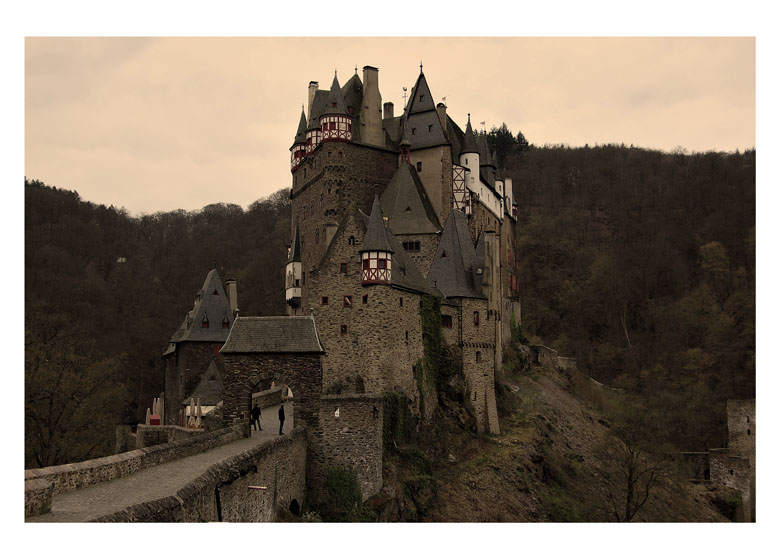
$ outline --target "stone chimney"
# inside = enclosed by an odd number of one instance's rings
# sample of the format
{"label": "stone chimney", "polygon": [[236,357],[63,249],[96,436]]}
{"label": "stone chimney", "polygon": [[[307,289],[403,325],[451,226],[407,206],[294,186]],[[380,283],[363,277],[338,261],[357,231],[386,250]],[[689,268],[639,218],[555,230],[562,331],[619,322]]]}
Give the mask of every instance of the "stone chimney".
{"label": "stone chimney", "polygon": [[378,85],[378,68],[370,66],[363,66],[363,106],[360,114],[361,130],[362,134],[361,138],[364,143],[379,146],[384,146],[384,136],[382,128],[382,100]]}
{"label": "stone chimney", "polygon": [[394,104],[391,102],[388,102],[384,103],[384,114],[383,118],[385,119],[394,118]]}
{"label": "stone chimney", "polygon": [[446,105],[441,102],[436,105],[436,111],[440,121],[442,127],[446,134],[447,129],[446,122]]}
{"label": "stone chimney", "polygon": [[234,318],[238,315],[237,294],[237,283],[235,279],[226,279],[226,285],[227,289],[230,308]]}
{"label": "stone chimney", "polygon": [[308,122],[311,117],[311,112],[312,106],[316,91],[318,91],[319,85],[318,87],[318,82],[314,81],[310,81],[308,87],[308,107],[306,117]]}

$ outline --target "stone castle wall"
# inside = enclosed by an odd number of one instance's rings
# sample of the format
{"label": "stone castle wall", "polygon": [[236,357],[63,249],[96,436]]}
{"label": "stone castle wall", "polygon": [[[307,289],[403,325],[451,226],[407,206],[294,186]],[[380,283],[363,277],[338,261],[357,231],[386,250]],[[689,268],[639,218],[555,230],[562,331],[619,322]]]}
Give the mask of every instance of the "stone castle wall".
{"label": "stone castle wall", "polygon": [[320,402],[319,422],[316,429],[310,431],[310,443],[309,460],[310,484],[316,500],[326,498],[325,489],[328,469],[335,467],[347,467],[355,472],[364,500],[378,492],[382,486],[382,466],[383,402],[380,396],[368,395],[342,394],[342,395],[324,395]]}
{"label": "stone castle wall", "polygon": [[[413,368],[423,355],[422,328],[419,313],[420,295],[383,285],[363,286],[361,261],[359,251],[364,235],[355,217],[350,216],[331,244],[328,261],[311,277],[311,300],[320,340],[326,353],[323,357],[323,384],[325,393],[349,390],[370,393],[380,393],[386,391],[401,391],[416,400],[416,384],[413,377]],[[392,274],[403,273],[398,267],[391,264]],[[345,305],[345,296],[351,297],[351,305]],[[346,272],[342,272],[341,263],[346,264]],[[327,296],[327,305],[322,301]]]}
{"label": "stone castle wall", "polygon": [[[499,433],[499,426],[495,395],[494,373],[495,369],[495,343],[494,331],[496,326],[495,315],[488,317],[487,300],[462,298],[463,333],[462,354],[464,375],[469,389],[468,399],[475,412],[478,432]],[[474,313],[479,313],[479,325],[475,324]]]}
{"label": "stone castle wall", "polygon": [[408,257],[417,267],[423,277],[427,277],[432,262],[440,240],[440,235],[434,234],[412,234],[408,235],[395,235],[399,242],[398,243],[420,241],[420,251],[407,251]]}
{"label": "stone castle wall", "polygon": [[755,462],[755,445],[756,435],[755,400],[728,400],[727,405],[728,443],[728,447],[732,455],[750,458]]}
{"label": "stone castle wall", "polygon": [[751,501],[752,490],[751,485],[751,465],[749,459],[731,455],[731,449],[713,449],[709,450],[710,476],[712,483],[724,486],[738,490],[742,496],[742,505],[738,521],[751,522],[751,515],[754,505]]}
{"label": "stone castle wall", "polygon": [[375,195],[381,195],[397,168],[397,155],[391,151],[343,142],[324,142],[293,172],[292,207],[292,229],[298,224],[299,230],[304,277],[302,283],[302,306],[304,315],[311,304],[308,294],[308,277],[312,269],[318,265],[328,245],[328,224],[337,225],[352,204],[368,216]]}

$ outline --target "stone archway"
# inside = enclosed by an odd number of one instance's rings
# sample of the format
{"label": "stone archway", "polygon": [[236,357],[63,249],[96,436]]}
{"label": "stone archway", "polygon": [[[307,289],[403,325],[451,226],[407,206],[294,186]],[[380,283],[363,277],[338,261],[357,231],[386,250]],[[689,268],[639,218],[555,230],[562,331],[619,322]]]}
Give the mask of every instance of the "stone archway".
{"label": "stone archway", "polygon": [[287,385],[295,396],[293,404],[296,424],[315,425],[322,387],[322,373],[319,353],[295,354],[291,353],[277,354],[257,353],[255,354],[226,354],[223,399],[223,424],[227,426],[242,422],[248,429],[250,422],[249,411],[253,391],[257,386],[272,382]]}

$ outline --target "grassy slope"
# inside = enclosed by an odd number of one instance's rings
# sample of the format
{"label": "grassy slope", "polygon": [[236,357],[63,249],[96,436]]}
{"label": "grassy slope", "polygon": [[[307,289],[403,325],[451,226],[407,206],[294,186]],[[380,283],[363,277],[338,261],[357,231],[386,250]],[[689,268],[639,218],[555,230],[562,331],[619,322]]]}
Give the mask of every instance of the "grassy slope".
{"label": "grassy slope", "polygon": [[[502,399],[501,435],[477,437],[452,424],[422,433],[417,445],[431,460],[436,491],[424,489],[411,498],[406,480],[419,479],[421,472],[413,451],[404,450],[387,460],[382,520],[413,520],[455,522],[609,521],[615,520],[605,508],[606,482],[595,473],[599,466],[598,447],[608,430],[608,423],[596,409],[575,395],[571,381],[566,375],[535,366],[529,373],[506,377]],[[656,522],[681,521],[727,521],[710,502],[718,493],[680,479],[656,493],[635,520]]]}

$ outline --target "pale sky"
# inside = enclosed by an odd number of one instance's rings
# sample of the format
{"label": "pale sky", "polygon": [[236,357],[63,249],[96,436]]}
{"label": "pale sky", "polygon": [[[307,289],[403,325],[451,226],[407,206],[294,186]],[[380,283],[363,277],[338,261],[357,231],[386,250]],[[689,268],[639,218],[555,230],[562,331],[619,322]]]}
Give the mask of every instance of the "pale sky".
{"label": "pale sky", "polygon": [[25,38],[25,175],[62,188],[77,190],[84,200],[125,208],[133,215],[178,209],[194,210],[218,201],[246,205],[290,184],[289,152],[311,79],[327,90],[337,69],[341,85],[365,65],[378,67],[381,98],[394,103],[397,116],[403,108],[403,87],[412,88],[421,64],[436,101],[445,97],[449,115],[463,128],[470,112],[474,126],[488,128],[505,122],[513,132],[522,131],[531,143],[572,145],[615,143],[668,150],[680,146],[690,151],[729,151],[749,149],[756,145],[756,44],[754,38],[256,38],[45,38]]}

